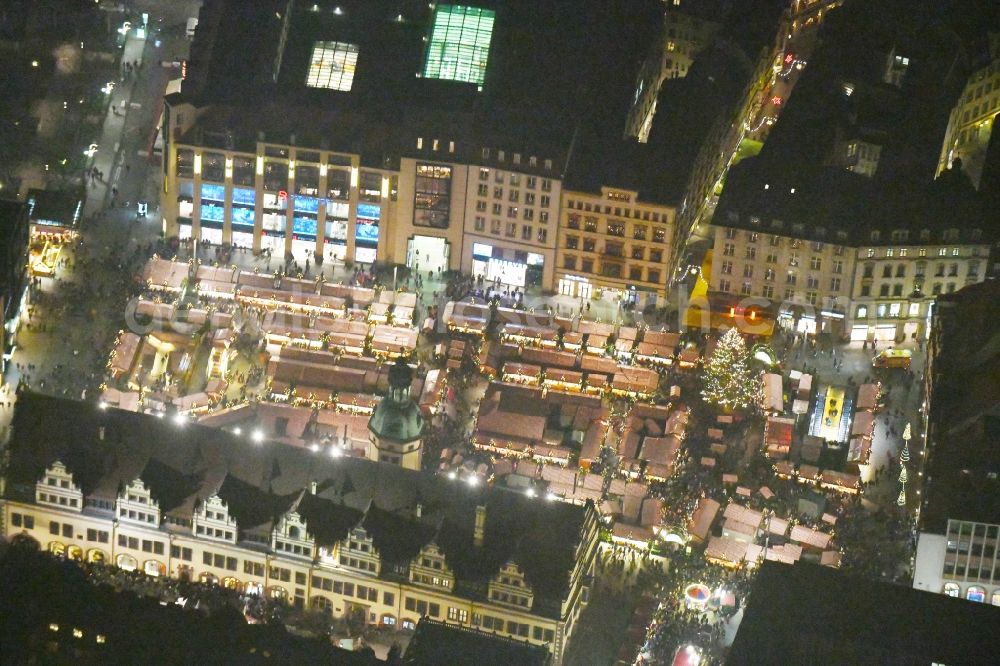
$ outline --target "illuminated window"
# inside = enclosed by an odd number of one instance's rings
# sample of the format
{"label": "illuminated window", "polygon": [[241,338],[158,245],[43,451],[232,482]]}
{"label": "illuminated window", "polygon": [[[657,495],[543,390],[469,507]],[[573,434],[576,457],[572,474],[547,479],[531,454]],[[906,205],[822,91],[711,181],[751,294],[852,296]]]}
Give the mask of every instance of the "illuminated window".
{"label": "illuminated window", "polygon": [[423,77],[462,81],[482,85],[484,80],[495,17],[493,10],[457,5],[441,5],[436,8],[423,70]]}
{"label": "illuminated window", "polygon": [[358,47],[353,44],[338,42],[316,42],[313,48],[306,84],[311,87],[318,88],[326,88],[341,91],[351,91],[358,55]]}
{"label": "illuminated window", "polygon": [[440,165],[419,163],[416,172],[414,215],[414,225],[419,226],[439,228],[447,228],[449,224],[450,200],[450,189],[452,173],[451,167]]}

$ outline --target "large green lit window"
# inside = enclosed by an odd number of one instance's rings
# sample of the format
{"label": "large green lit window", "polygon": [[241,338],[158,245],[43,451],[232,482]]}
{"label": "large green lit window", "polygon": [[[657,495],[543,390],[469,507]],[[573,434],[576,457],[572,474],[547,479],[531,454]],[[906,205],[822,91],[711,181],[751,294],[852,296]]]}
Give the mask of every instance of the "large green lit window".
{"label": "large green lit window", "polygon": [[493,10],[457,5],[440,5],[435,9],[433,25],[426,55],[423,73],[423,77],[470,82],[482,86],[484,80],[495,17]]}

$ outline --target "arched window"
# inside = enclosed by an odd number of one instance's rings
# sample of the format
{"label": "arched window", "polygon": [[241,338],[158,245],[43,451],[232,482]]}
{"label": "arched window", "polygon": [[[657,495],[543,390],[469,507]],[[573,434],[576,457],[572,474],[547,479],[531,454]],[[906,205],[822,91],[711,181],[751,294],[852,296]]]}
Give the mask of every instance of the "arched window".
{"label": "arched window", "polygon": [[137,560],[132,556],[128,554],[120,554],[117,558],[116,563],[119,568],[128,571],[134,571],[138,565]]}
{"label": "arched window", "polygon": [[26,533],[20,533],[11,538],[11,544],[17,546],[29,548],[34,550],[38,550],[40,546],[38,541]]}
{"label": "arched window", "polygon": [[83,557],[83,552],[81,548],[77,546],[68,546],[66,550],[66,558],[78,561],[82,561]]}
{"label": "arched window", "polygon": [[294,526],[288,527],[288,534],[289,538],[295,539],[299,539],[300,535],[299,528]]}
{"label": "arched window", "polygon": [[147,575],[155,577],[162,575],[165,571],[165,567],[159,562],[155,560],[147,560],[144,564],[144,571]]}
{"label": "arched window", "polygon": [[994,591],[991,598],[991,604],[995,606],[1000,606],[1000,588],[999,590]]}
{"label": "arched window", "polygon": [[52,541],[48,545],[48,551],[54,555],[60,556],[65,553],[65,545],[59,542]]}
{"label": "arched window", "polygon": [[381,624],[385,626],[394,626],[396,623],[396,619],[393,615],[389,614],[384,614],[381,619]]}
{"label": "arched window", "polygon": [[94,563],[101,563],[105,562],[106,558],[105,554],[102,550],[98,549],[90,549],[87,554],[87,561]]}
{"label": "arched window", "polygon": [[960,588],[958,584],[949,582],[944,585],[943,592],[947,595],[953,597],[958,597],[960,594]]}
{"label": "arched window", "polygon": [[986,590],[981,586],[974,585],[969,587],[966,594],[966,599],[971,601],[982,602],[986,600]]}

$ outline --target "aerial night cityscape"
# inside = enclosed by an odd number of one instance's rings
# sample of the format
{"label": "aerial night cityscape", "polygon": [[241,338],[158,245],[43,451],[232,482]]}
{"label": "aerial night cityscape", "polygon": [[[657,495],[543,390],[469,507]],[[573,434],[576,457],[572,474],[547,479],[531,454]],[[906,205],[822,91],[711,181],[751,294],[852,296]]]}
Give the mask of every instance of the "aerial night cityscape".
{"label": "aerial night cityscape", "polygon": [[450,666],[706,666],[716,664],[998,664],[986,643],[1000,634],[1000,130],[1000,1],[970,0],[2,0],[0,13],[0,664],[312,664]]}

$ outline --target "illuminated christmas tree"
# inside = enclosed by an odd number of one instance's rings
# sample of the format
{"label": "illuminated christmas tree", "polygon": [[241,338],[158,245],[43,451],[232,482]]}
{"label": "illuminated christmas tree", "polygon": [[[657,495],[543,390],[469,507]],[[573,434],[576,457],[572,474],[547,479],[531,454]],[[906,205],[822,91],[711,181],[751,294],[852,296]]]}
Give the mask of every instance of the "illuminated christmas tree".
{"label": "illuminated christmas tree", "polygon": [[727,410],[739,410],[760,407],[762,386],[760,375],[751,368],[750,356],[744,340],[736,328],[730,328],[722,337],[705,368],[703,396],[708,402],[715,403]]}

